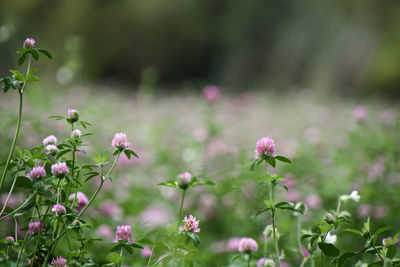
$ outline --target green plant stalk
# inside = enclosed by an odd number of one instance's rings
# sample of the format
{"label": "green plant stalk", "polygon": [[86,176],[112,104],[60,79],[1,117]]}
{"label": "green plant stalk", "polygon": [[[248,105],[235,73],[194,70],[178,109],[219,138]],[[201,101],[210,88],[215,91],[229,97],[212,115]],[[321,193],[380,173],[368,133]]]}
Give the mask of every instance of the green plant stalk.
{"label": "green plant stalk", "polygon": [[[120,256],[119,254],[120,258],[122,258],[123,254],[123,249],[121,246]],[[122,266],[122,260],[121,260],[118,265],[120,267]]]}
{"label": "green plant stalk", "polygon": [[[23,244],[19,250],[16,263],[16,267],[18,267],[21,259],[22,253],[25,247],[28,234],[28,231],[27,231],[24,238]],[[33,218],[35,211],[35,209],[33,209],[32,213],[31,218]]]}
{"label": "green plant stalk", "polygon": [[[37,237],[36,243],[33,255],[33,258],[31,263],[31,267],[33,267],[35,262],[35,258],[39,244],[41,231],[42,229],[42,225],[40,225],[39,227],[39,231]],[[43,223],[40,217],[40,212],[38,207],[36,206],[37,211],[39,220],[40,223],[43,224]],[[37,199],[37,203],[40,199],[40,198],[39,196]]]}
{"label": "green plant stalk", "polygon": [[384,260],[381,254],[377,249],[374,244],[373,240],[371,240],[371,242],[372,246],[377,254],[381,260],[383,263],[384,261]]}
{"label": "green plant stalk", "polygon": [[302,252],[301,238],[300,234],[301,230],[301,222],[302,220],[301,215],[298,215],[297,222],[297,243],[299,251],[300,256],[304,259],[305,258]]}
{"label": "green plant stalk", "polygon": [[181,200],[178,215],[179,213],[178,218],[178,225],[179,223],[182,218],[182,210],[185,196],[186,190],[187,189],[183,189],[182,196],[181,195]]}
{"label": "green plant stalk", "polygon": [[[72,165],[71,176],[73,182],[74,180],[74,176],[76,156],[76,144],[75,139],[73,144],[72,159]],[[68,192],[66,196],[66,200],[65,200],[67,203],[72,187],[72,183],[73,183],[72,181],[69,187]],[[76,187],[74,200],[72,203],[71,209],[74,206],[77,200],[77,189]],[[72,132],[74,131],[74,123],[71,124]]]}
{"label": "green plant stalk", "polygon": [[158,231],[156,234],[155,240],[153,244],[150,256],[148,262],[147,267],[150,267],[151,260],[153,255],[153,252],[155,247],[156,239],[157,241]]}
{"label": "green plant stalk", "polygon": [[[23,98],[23,92],[26,86],[27,82],[24,82],[22,86],[21,90],[18,90],[19,94],[19,112],[16,130],[12,144],[7,160],[6,164],[4,168],[2,176],[0,182],[0,191],[1,193],[4,183],[6,174],[7,174],[9,164],[15,150],[16,141],[17,141],[19,135],[22,118]],[[30,70],[31,60],[31,56],[29,53],[28,58],[28,65],[26,75],[27,76]]]}
{"label": "green plant stalk", "polygon": [[[276,259],[277,262],[279,267],[281,267],[280,257],[279,254],[278,241],[276,237],[276,233],[275,224],[276,224],[275,219],[275,208],[273,208],[272,210],[271,208],[272,221],[273,233],[274,245],[275,249]],[[274,206],[274,199],[275,183],[273,182],[271,182],[271,205]]]}
{"label": "green plant stalk", "polygon": [[251,256],[251,252],[249,255],[248,253],[248,257],[247,266],[250,267]]}
{"label": "green plant stalk", "polygon": [[4,205],[0,213],[0,217],[1,217],[5,209],[6,208],[12,193],[15,186],[18,175],[18,171],[17,174],[16,174],[11,187],[8,195]]}

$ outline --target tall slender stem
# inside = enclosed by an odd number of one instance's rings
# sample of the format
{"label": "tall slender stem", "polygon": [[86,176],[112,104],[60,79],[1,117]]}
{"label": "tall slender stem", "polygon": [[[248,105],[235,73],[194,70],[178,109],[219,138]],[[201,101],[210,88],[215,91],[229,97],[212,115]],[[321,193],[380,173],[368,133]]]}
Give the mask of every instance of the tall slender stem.
{"label": "tall slender stem", "polygon": [[299,251],[300,254],[303,259],[304,257],[304,256],[302,252],[301,235],[300,237],[301,227],[301,223],[302,219],[301,215],[298,215],[297,220],[297,243]]}
{"label": "tall slender stem", "polygon": [[18,172],[17,172],[14,179],[8,195],[4,205],[0,213],[0,218],[3,213],[5,209],[6,208],[12,193],[18,176]]}
{"label": "tall slender stem", "polygon": [[248,259],[247,266],[250,267],[251,255],[252,254],[248,254]]}
{"label": "tall slender stem", "polygon": [[[281,267],[280,257],[279,252],[278,241],[276,235],[276,231],[275,212],[275,208],[273,208],[271,211],[272,219],[273,235],[275,251],[276,260],[278,264],[279,267]],[[271,205],[274,207],[275,203],[274,196],[275,187],[275,183],[273,180],[271,183]]]}
{"label": "tall slender stem", "polygon": [[185,196],[186,190],[187,189],[183,189],[183,190],[182,194],[181,199],[178,216],[178,221],[179,223],[182,218],[182,210]]}
{"label": "tall slender stem", "polygon": [[[23,92],[26,86],[27,82],[24,82],[20,90],[18,90],[19,94],[19,112],[16,130],[12,144],[7,160],[6,164],[4,168],[3,173],[0,180],[0,193],[4,184],[5,177],[7,173],[9,164],[13,155],[15,148],[16,142],[18,138],[20,130],[20,127],[22,119],[23,98]],[[31,56],[29,53],[28,58],[28,65],[26,73],[26,77],[27,76],[30,70],[31,60]]]}

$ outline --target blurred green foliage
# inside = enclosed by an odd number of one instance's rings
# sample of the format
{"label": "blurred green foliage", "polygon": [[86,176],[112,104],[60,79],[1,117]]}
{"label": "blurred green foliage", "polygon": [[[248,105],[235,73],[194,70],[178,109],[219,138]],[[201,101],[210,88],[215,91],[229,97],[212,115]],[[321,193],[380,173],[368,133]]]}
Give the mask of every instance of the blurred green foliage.
{"label": "blurred green foliage", "polygon": [[4,73],[15,57],[14,50],[28,36],[36,38],[38,46],[49,47],[55,52],[56,61],[47,68],[51,74],[58,68],[57,75],[59,82],[65,83],[82,78],[103,81],[125,81],[138,85],[146,78],[145,84],[155,82],[148,81],[149,75],[164,88],[187,83],[197,85],[209,82],[226,85],[232,88],[251,87],[267,84],[278,88],[305,87],[338,90],[347,95],[365,93],[397,95],[400,79],[400,2],[396,0],[378,1],[369,0],[335,1],[301,1],[279,0],[272,1],[212,0],[193,1],[177,0],[164,1],[150,0],[117,0],[113,1],[93,0],[74,2],[63,0],[52,2],[41,0],[5,0],[0,2],[0,72]]}

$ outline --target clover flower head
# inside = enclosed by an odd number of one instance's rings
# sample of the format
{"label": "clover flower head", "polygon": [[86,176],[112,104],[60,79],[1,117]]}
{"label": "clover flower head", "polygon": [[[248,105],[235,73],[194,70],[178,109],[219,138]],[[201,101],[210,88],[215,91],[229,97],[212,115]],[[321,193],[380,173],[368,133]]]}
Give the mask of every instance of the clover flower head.
{"label": "clover flower head", "polygon": [[239,244],[238,251],[240,252],[249,254],[257,251],[258,247],[258,246],[257,242],[254,239],[250,238],[244,237],[240,239]]}
{"label": "clover flower head", "polygon": [[45,176],[46,176],[46,172],[44,168],[45,167],[40,166],[36,166],[38,167],[34,167],[28,174],[27,177],[31,178],[32,179],[39,179]]}
{"label": "clover flower head", "polygon": [[197,219],[192,215],[189,215],[189,217],[185,216],[183,221],[184,223],[184,225],[183,226],[179,226],[179,230],[183,232],[191,232],[196,233],[200,232],[199,224],[199,220],[195,220]]}

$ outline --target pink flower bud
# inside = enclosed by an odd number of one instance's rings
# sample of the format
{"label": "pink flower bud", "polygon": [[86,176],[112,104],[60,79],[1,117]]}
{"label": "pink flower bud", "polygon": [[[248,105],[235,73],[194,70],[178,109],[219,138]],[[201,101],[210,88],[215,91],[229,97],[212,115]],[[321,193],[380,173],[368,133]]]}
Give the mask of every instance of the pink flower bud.
{"label": "pink flower bud", "polygon": [[58,162],[60,163],[53,164],[51,167],[52,173],[58,178],[63,178],[66,174],[70,173],[69,172],[68,168],[65,162]]}
{"label": "pink flower bud", "polygon": [[81,136],[81,131],[78,129],[74,129],[76,130],[73,130],[71,134],[71,138],[77,138]]}
{"label": "pink flower bud", "polygon": [[6,246],[7,245],[12,245],[14,242],[15,241],[13,237],[11,236],[7,236],[5,239]]}
{"label": "pink flower bud", "polygon": [[186,189],[187,188],[189,183],[190,183],[192,177],[190,173],[189,172],[185,172],[180,175],[180,180],[179,185],[182,189]]}
{"label": "pink flower bud", "polygon": [[53,155],[57,153],[59,149],[58,148],[56,145],[50,144],[46,146],[46,151],[51,154],[53,154]]}
{"label": "pink flower bud", "polygon": [[220,98],[220,91],[218,87],[214,85],[207,85],[203,90],[203,97],[209,102],[215,102],[219,100]]}
{"label": "pink flower bud", "polygon": [[32,179],[39,179],[45,176],[46,176],[46,172],[45,169],[41,166],[37,166],[39,167],[35,167],[28,173],[27,177],[28,177]]}
{"label": "pink flower bud", "polygon": [[29,224],[28,233],[33,234],[37,234],[40,232],[38,231],[43,232],[45,231],[44,225],[41,222],[37,221],[33,222],[30,222]]}
{"label": "pink flower bud", "polygon": [[43,144],[46,146],[51,144],[55,145],[57,143],[57,139],[54,135],[50,135],[43,139]]}
{"label": "pink flower bud", "polygon": [[73,109],[68,109],[68,113],[69,119],[73,122],[75,122],[79,120],[79,112],[77,110]]}
{"label": "pink flower bud", "polygon": [[57,258],[54,258],[51,263],[50,267],[68,267],[67,264],[67,260],[61,257],[61,256]]}
{"label": "pink flower bud", "polygon": [[29,48],[33,48],[35,44],[35,40],[32,38],[27,38],[24,42],[23,47],[29,49]]}
{"label": "pink flower bud", "polygon": [[62,205],[57,204],[53,206],[52,211],[53,212],[57,215],[61,215],[66,213],[66,208]]}

